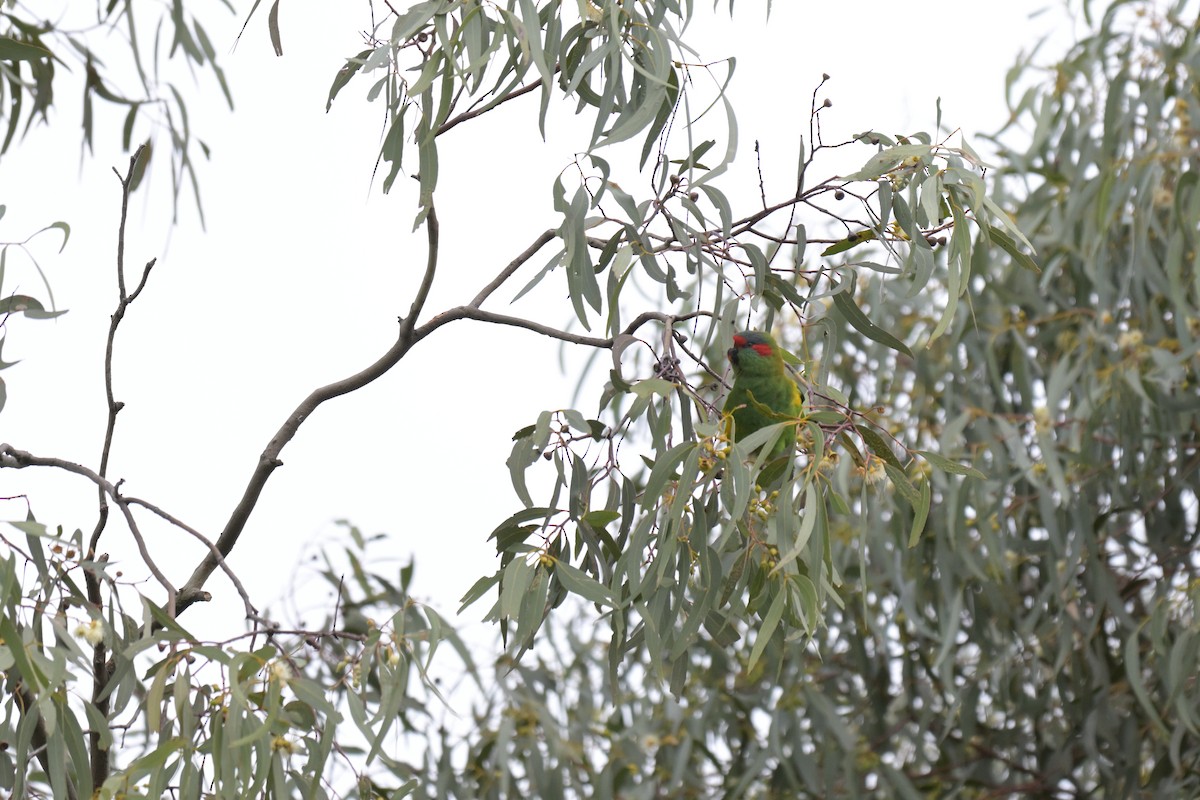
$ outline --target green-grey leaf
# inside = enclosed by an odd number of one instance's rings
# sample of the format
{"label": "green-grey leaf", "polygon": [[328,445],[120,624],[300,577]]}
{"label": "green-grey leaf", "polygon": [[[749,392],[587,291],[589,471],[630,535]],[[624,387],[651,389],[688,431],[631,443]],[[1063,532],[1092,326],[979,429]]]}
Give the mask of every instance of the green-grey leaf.
{"label": "green-grey leaf", "polygon": [[940,470],[951,474],[964,475],[980,479],[988,478],[984,473],[973,467],[961,464],[932,451],[916,450],[915,454],[923,457]]}
{"label": "green-grey leaf", "polygon": [[856,329],[872,340],[912,357],[912,352],[902,341],[889,332],[874,324],[862,311],[854,301],[848,291],[839,291],[832,296],[835,305],[849,323]]}

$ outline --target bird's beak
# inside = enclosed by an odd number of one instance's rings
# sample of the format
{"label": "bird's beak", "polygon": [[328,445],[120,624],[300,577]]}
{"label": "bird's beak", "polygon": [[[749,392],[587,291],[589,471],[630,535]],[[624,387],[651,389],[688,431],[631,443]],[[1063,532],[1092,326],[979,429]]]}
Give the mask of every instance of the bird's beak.
{"label": "bird's beak", "polygon": [[727,358],[734,366],[738,365],[738,347],[732,347],[727,352]]}

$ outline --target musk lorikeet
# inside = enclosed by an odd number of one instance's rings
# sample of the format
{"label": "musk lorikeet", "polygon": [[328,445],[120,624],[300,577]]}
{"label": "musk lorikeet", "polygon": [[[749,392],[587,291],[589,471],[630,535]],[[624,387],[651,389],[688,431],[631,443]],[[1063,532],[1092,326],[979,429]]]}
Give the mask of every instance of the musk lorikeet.
{"label": "musk lorikeet", "polygon": [[[724,412],[732,415],[734,424],[733,436],[736,441],[742,439],[762,428],[801,415],[803,399],[799,387],[785,366],[779,347],[769,333],[747,330],[733,335],[734,346],[726,352],[734,372],[734,382],[724,406]],[[783,431],[772,450],[772,455],[784,454],[794,447],[796,439],[795,426],[789,426]]]}

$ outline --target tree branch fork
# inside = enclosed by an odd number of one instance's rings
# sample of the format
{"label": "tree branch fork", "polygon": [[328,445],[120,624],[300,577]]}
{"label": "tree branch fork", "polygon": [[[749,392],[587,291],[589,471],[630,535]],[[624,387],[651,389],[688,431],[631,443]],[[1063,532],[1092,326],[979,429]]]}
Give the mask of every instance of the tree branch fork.
{"label": "tree branch fork", "polygon": [[[0,468],[51,467],[83,477],[96,485],[100,498],[100,519],[90,541],[89,557],[94,559],[110,501],[120,512],[148,569],[166,594],[165,613],[173,618],[194,604],[212,599],[204,587],[212,573],[220,568],[237,588],[249,620],[261,620],[241,581],[225,561],[238,541],[272,473],[283,464],[280,455],[308,418],[326,401],[359,390],[391,371],[417,343],[448,323],[465,320],[515,327],[575,345],[607,350],[651,321],[670,326],[711,312],[698,311],[677,315],[653,311],[641,313],[613,337],[597,337],[552,327],[531,319],[489,311],[481,307],[490,296],[558,234],[557,229],[547,229],[488,282],[469,303],[444,310],[418,325],[437,272],[440,225],[435,211],[431,209],[426,222],[428,252],[424,274],[407,315],[400,318],[398,336],[388,350],[363,370],[312,391],[284,421],[261,453],[241,497],[219,535],[213,541],[172,514],[144,500],[126,496],[106,476],[116,417],[124,404],[114,399],[112,387],[112,356],[116,330],[129,304],[142,292],[155,261],[148,262],[134,292],[127,293],[123,277],[119,278],[120,299],[110,327],[105,363],[106,389],[109,411],[100,471],[94,471],[80,464],[53,457],[35,455],[8,444],[0,444]],[[154,559],[130,507],[139,506],[198,540],[207,551],[184,584],[175,587]],[[124,214],[119,238],[118,275],[123,275]],[[127,192],[126,178],[121,183]]]}
{"label": "tree branch fork", "polygon": [[[126,175],[117,174],[123,192],[117,247],[117,305],[110,319],[104,361],[105,394],[107,417],[98,470],[65,459],[31,453],[8,443],[0,443],[0,469],[51,468],[80,477],[95,485],[98,495],[98,519],[87,543],[86,562],[101,563],[106,557],[98,553],[111,506],[117,509],[145,565],[166,596],[162,611],[173,619],[196,603],[212,599],[204,584],[218,568],[231,580],[243,603],[246,619],[269,635],[276,627],[260,616],[242,582],[226,561],[244,530],[272,473],[282,465],[281,453],[307,419],[326,401],[365,387],[394,368],[416,344],[451,322],[467,320],[519,328],[575,345],[612,350],[652,321],[668,327],[711,312],[698,310],[678,315],[655,311],[641,313],[613,337],[596,337],[548,326],[531,319],[484,310],[483,304],[541,249],[561,235],[559,229],[548,229],[539,234],[466,304],[449,308],[421,322],[438,267],[440,224],[432,205],[426,218],[427,254],[424,274],[407,314],[400,318],[396,341],[369,366],[340,380],[315,389],[286,418],[261,453],[242,495],[215,541],[156,504],[121,493],[121,481],[109,480],[108,471],[118,414],[125,406],[114,394],[114,355],[117,332],[130,306],[145,289],[156,260],[146,262],[136,285],[130,292],[125,275],[125,232],[132,177],[143,152],[141,147],[131,157]],[[152,553],[134,508],[142,509],[200,542],[206,551],[187,580],[179,586],[173,583]],[[108,685],[114,667],[104,642],[93,646],[93,702],[102,715],[108,716]],[[90,752],[93,786],[100,786],[110,773],[108,753],[100,747],[99,732],[91,732]],[[103,607],[103,569],[85,568],[84,573],[88,602],[98,613]]]}

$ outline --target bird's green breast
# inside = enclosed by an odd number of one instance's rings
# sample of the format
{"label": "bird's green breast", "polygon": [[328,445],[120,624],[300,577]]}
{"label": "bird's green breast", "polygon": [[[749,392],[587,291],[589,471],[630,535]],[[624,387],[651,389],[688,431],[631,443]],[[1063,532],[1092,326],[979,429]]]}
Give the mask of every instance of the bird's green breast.
{"label": "bird's green breast", "polygon": [[[783,421],[787,418],[799,416],[802,410],[802,400],[798,386],[788,375],[756,376],[742,374],[737,377],[725,404],[725,412],[732,412],[734,423],[734,439],[741,439],[764,427]],[[780,450],[790,447],[795,440],[795,427],[785,430],[779,444],[775,449]],[[759,410],[750,399],[751,394],[756,402],[774,412],[769,414]]]}

